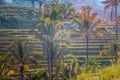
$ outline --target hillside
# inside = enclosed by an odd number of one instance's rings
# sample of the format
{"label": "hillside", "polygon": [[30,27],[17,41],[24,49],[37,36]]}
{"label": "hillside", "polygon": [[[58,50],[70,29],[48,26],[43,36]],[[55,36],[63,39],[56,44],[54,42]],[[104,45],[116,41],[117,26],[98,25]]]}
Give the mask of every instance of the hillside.
{"label": "hillside", "polygon": [[[34,14],[30,6],[19,5],[11,4],[6,4],[4,5],[0,5],[0,28],[14,29],[18,29],[25,28],[25,29],[32,28],[36,28],[35,25],[39,18],[38,15],[39,12],[37,11],[39,11],[38,8],[35,8]],[[34,15],[34,19],[33,17]]]}

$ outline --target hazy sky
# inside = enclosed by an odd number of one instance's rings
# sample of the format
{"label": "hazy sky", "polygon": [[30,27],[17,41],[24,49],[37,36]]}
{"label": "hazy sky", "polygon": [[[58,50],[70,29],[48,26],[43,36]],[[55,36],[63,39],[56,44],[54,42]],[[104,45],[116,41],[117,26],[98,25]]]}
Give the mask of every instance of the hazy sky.
{"label": "hazy sky", "polygon": [[[82,5],[87,4],[91,5],[93,8],[92,12],[96,12],[100,15],[97,16],[103,18],[108,18],[109,20],[110,11],[108,11],[105,15],[104,13],[104,9],[103,11],[104,5],[100,3],[102,2],[100,1],[105,1],[103,0],[63,0],[61,1],[66,1],[74,3],[76,5],[74,6],[79,12],[79,7]],[[8,2],[12,2],[12,0],[5,0]],[[119,11],[120,13],[120,9],[118,9]]]}
{"label": "hazy sky", "polygon": [[12,2],[12,0],[5,0],[8,2]]}
{"label": "hazy sky", "polygon": [[[88,4],[94,7],[101,9],[103,9],[103,6],[100,2],[104,0],[64,0],[62,1],[66,1],[70,2],[75,3],[76,7],[76,9],[79,5],[84,4]],[[6,1],[11,3],[13,1],[11,0],[6,0]]]}

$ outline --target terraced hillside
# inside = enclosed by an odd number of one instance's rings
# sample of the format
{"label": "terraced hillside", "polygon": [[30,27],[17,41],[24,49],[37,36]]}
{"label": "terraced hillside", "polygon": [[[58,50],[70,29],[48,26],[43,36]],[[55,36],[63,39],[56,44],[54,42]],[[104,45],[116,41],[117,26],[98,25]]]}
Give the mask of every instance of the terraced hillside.
{"label": "terraced hillside", "polygon": [[[28,41],[34,43],[34,52],[32,53],[37,53],[33,55],[36,55],[41,53],[42,55],[42,50],[41,46],[42,48],[41,43],[43,42],[40,42],[37,38],[36,40],[35,35],[31,34],[30,33],[30,29],[1,29],[0,32],[0,53],[5,53],[6,51],[7,53],[6,48],[8,45],[9,44],[17,38],[17,37],[25,39],[26,39],[30,40]],[[70,34],[70,39],[67,41],[69,41],[71,45],[68,48],[69,53],[73,54],[74,55],[85,55],[86,51],[86,42],[85,37],[80,35],[81,34],[74,33],[72,34]],[[103,46],[109,41],[115,39],[115,34],[104,34],[104,39],[102,39],[95,37],[89,37],[89,55],[99,55],[100,50],[103,50],[104,48]],[[120,39],[120,34],[119,37]]]}
{"label": "terraced hillside", "polygon": [[[116,28],[110,28],[107,30],[111,30],[112,31],[112,33],[108,33],[102,35],[102,37],[97,36],[99,37],[89,36],[89,41],[88,46],[89,44],[88,49],[89,47],[88,53],[91,57],[92,55],[95,56],[99,55],[100,51],[105,49],[104,46],[104,45],[110,41],[115,39],[115,33],[114,34],[113,32],[115,32],[115,29]],[[69,41],[71,45],[68,47],[69,54],[70,53],[75,56],[85,55],[86,53],[86,41],[85,36],[81,36],[83,35],[76,33],[74,33],[70,35],[70,37]],[[118,36],[120,40],[120,33],[118,33]],[[120,28],[119,27],[118,32],[120,32]]]}
{"label": "terraced hillside", "polygon": [[[48,62],[45,58],[44,60],[43,50],[42,41],[39,41],[39,39],[35,38],[35,35],[30,33],[31,29],[0,29],[0,54],[3,54],[8,52],[7,47],[8,49],[9,44],[18,39],[18,38],[27,40],[28,42],[32,43],[33,50],[28,56],[29,59],[36,61],[34,65],[34,63],[30,63],[28,64],[29,68],[27,69],[26,70],[25,74],[29,74],[29,72],[34,72],[42,70],[47,70],[48,68]],[[16,67],[19,65],[17,65],[18,61],[16,59],[15,63],[17,64],[12,65]],[[72,62],[70,61],[65,60],[64,62],[68,64],[69,64]],[[12,76],[15,77],[15,75],[17,75],[20,73],[16,73]],[[35,31],[37,31],[36,29]]]}
{"label": "terraced hillside", "polygon": [[[35,7],[34,14],[31,7],[30,6],[18,5],[6,4],[8,5],[0,5],[0,28],[14,29],[27,28],[25,29],[35,28],[34,25],[38,20],[39,19],[38,15],[39,11],[39,10],[40,9]],[[34,16],[34,21],[33,18],[33,14]]]}
{"label": "terraced hillside", "polygon": [[16,40],[20,38],[21,39],[27,40],[29,42],[33,44],[33,52],[31,52],[32,56],[30,54],[31,58],[37,59],[38,58],[39,59],[41,55],[42,57],[42,48],[41,44],[42,42],[37,39],[36,39],[34,35],[30,34],[30,29],[24,29],[26,30],[22,29],[23,30],[17,29],[1,29],[0,32],[0,54],[3,54],[8,52],[7,47],[8,49],[9,44]]}

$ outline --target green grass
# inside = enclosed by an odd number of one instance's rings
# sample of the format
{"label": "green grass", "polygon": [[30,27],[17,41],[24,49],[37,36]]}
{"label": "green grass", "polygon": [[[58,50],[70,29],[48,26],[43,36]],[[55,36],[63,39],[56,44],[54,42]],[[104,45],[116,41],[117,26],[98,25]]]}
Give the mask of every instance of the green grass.
{"label": "green grass", "polygon": [[[120,80],[120,64],[115,64],[117,65],[114,64],[112,65],[107,67],[101,68],[103,69],[97,68],[95,69],[97,70],[93,70],[92,68],[90,69],[89,67],[89,69],[86,73],[86,71],[85,67],[84,70],[83,68],[81,72],[78,76],[76,80]],[[92,67],[92,66],[91,65],[91,67]]]}

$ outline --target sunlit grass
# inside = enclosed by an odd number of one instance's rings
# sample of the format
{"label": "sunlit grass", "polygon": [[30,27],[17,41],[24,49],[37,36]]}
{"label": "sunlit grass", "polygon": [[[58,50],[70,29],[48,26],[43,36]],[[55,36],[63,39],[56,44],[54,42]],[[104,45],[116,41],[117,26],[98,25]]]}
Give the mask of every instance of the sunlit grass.
{"label": "sunlit grass", "polygon": [[97,69],[95,70],[89,69],[87,72],[85,68],[83,69],[82,70],[80,74],[78,76],[76,80],[119,80],[120,78],[120,64],[114,64],[112,65],[107,67],[101,68],[103,69]]}

